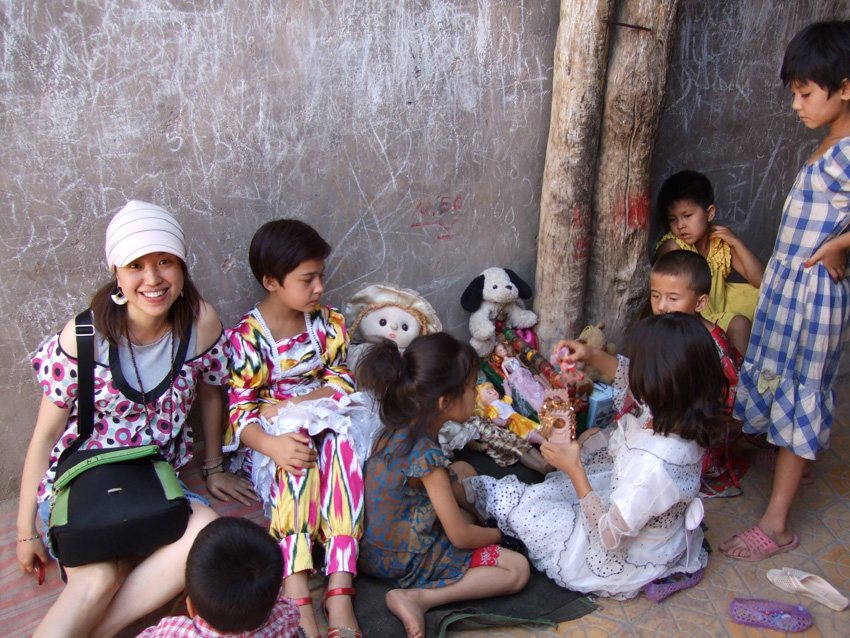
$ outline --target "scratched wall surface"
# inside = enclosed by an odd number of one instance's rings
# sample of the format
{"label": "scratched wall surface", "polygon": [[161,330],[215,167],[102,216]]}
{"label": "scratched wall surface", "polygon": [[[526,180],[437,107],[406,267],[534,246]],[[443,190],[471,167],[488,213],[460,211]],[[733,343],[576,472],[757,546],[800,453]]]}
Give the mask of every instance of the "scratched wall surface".
{"label": "scratched wall surface", "polygon": [[292,215],[315,225],[336,248],[328,264],[326,301],[338,306],[363,285],[386,280],[419,290],[434,304],[447,329],[463,336],[468,315],[458,305],[464,286],[487,266],[508,265],[533,284],[540,189],[548,126],[554,40],[558,24],[558,3],[509,0],[434,0],[427,2],[368,0],[227,2],[223,0],[91,0],[87,2],[4,0],[0,2],[0,122],[4,142],[0,151],[0,209],[2,213],[0,313],[0,442],[0,497],[14,496],[39,397],[28,359],[44,339],[85,306],[95,288],[109,279],[103,261],[103,234],[110,215],[132,197],[156,202],[175,212],[188,234],[192,277],[228,325],[261,297],[247,266],[247,246],[256,227],[269,219]]}
{"label": "scratched wall surface", "polygon": [[716,222],[731,227],[765,262],[772,252],[783,204],[797,172],[824,136],[823,131],[809,131],[791,110],[791,92],[780,83],[779,71],[787,42],[805,25],[820,20],[850,18],[850,4],[845,0],[794,2],[786,0],[745,0],[730,2],[712,2],[704,0],[680,0],[677,44],[668,77],[665,110],[661,120],[653,170],[653,194],[657,192],[665,176],[687,168],[703,172],[713,181],[717,210]]}

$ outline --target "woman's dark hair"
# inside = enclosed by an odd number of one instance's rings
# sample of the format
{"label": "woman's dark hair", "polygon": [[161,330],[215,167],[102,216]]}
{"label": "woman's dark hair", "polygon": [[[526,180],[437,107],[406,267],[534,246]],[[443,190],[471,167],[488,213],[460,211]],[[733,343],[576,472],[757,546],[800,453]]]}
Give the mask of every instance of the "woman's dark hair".
{"label": "woman's dark hair", "polygon": [[729,384],[723,372],[717,350],[709,332],[696,316],[679,312],[650,316],[638,324],[631,337],[629,383],[632,394],[650,408],[654,421],[653,430],[665,435],[673,433],[706,447],[720,435],[725,402],[729,391]]}
{"label": "woman's dark hair", "polygon": [[247,519],[234,517],[223,517],[213,521],[199,532],[188,554],[186,565],[186,586],[187,594],[199,616],[220,633],[240,633],[259,629],[267,619],[278,598],[283,576],[283,558],[278,544],[266,531]]}
{"label": "woman's dark hair", "polygon": [[279,283],[302,262],[313,259],[326,259],[333,249],[312,226],[295,219],[279,219],[268,222],[260,227],[253,236],[249,250],[249,264],[252,272],[259,283],[263,286],[263,277],[270,276]]}
{"label": "woman's dark hair", "polygon": [[[118,291],[117,281],[113,280],[96,291],[92,299],[91,304],[95,328],[100,334],[105,336],[108,342],[114,345],[127,335],[127,307],[115,304],[111,299],[111,295]],[[192,326],[198,315],[202,299],[197,289],[191,279],[186,265],[183,261],[178,259],[183,273],[183,284],[182,295],[177,298],[169,310],[169,319],[179,339],[186,341],[190,338]]]}
{"label": "woman's dark hair", "polygon": [[802,82],[813,81],[826,90],[830,96],[840,88],[844,79],[850,78],[850,21],[831,21],[810,24],[795,35],[787,46],[780,71],[780,77],[784,85],[794,82]]}
{"label": "woman's dark hair", "polygon": [[704,174],[691,170],[684,170],[669,176],[663,183],[658,193],[656,206],[657,210],[657,218],[662,228],[669,229],[668,221],[670,209],[676,203],[682,201],[690,202],[697,205],[705,211],[714,204],[714,194],[711,182]]}
{"label": "woman's dark hair", "polygon": [[399,456],[406,455],[440,416],[439,399],[444,396],[450,404],[463,396],[467,386],[477,373],[478,357],[472,346],[443,332],[416,337],[401,355],[395,342],[385,339],[369,347],[358,363],[356,372],[359,389],[373,392],[380,407],[380,416],[385,428],[376,444],[376,449],[381,449],[388,441],[391,433],[404,429],[409,431],[406,443],[398,452]]}

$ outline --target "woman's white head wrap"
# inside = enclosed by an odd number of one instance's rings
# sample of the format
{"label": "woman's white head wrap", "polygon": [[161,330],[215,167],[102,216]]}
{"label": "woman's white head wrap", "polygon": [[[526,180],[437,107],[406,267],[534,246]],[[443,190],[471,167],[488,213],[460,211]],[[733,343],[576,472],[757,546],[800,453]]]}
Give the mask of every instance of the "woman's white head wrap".
{"label": "woman's white head wrap", "polygon": [[142,256],[156,252],[163,252],[175,255],[185,262],[186,252],[184,234],[180,225],[169,212],[157,205],[135,200],[131,200],[116,213],[107,227],[105,248],[107,265],[113,273],[116,267],[123,267]]}

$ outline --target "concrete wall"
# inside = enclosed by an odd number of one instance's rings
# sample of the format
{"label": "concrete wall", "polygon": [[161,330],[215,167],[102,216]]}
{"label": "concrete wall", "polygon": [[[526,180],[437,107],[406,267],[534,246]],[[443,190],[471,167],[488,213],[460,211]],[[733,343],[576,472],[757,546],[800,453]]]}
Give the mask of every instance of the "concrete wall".
{"label": "concrete wall", "polygon": [[[357,1],[92,0],[87,2],[0,0],[0,213],[3,222],[0,237],[0,446],[0,499],[17,495],[20,469],[40,396],[28,360],[43,340],[80,309],[108,275],[103,262],[103,234],[110,215],[131,197],[150,200],[173,210],[188,232],[192,276],[228,325],[261,296],[245,262],[248,241],[261,222],[293,215],[316,225],[336,249],[329,263],[327,302],[340,305],[361,286],[384,280],[419,289],[433,303],[448,330],[466,336],[467,315],[457,304],[467,282],[489,265],[509,265],[533,285],[540,186],[548,130],[553,50],[560,3],[507,0]],[[677,41],[654,167],[655,188],[668,173],[688,167],[705,171],[716,184],[719,221],[731,225],[765,260],[770,254],[783,201],[796,172],[819,139],[797,122],[777,75],[784,46],[795,31],[815,18],[850,17],[846,1],[681,0]]]}
{"label": "concrete wall", "polygon": [[16,496],[22,462],[40,398],[28,361],[41,342],[85,306],[93,291],[108,279],[103,256],[103,233],[111,215],[130,198],[149,200],[174,211],[188,234],[192,276],[229,326],[262,294],[247,266],[247,244],[261,222],[292,215],[315,225],[336,248],[328,264],[326,301],[338,306],[363,285],[389,280],[419,290],[434,304],[447,329],[464,334],[468,316],[458,304],[465,285],[488,266],[508,265],[533,284],[539,197],[548,127],[553,52],[559,3],[510,0],[355,1],[93,0],[85,2],[2,0],[0,4],[0,131],[0,212],[2,216],[0,312],[0,497]]}

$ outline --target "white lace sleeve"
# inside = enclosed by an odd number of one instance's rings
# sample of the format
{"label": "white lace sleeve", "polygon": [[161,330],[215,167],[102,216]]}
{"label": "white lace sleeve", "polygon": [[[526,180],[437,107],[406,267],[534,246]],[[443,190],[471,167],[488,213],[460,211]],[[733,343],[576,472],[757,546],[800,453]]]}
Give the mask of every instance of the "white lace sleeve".
{"label": "white lace sleeve", "polygon": [[[622,535],[616,535],[609,525],[603,525],[603,521],[610,518],[610,513],[603,503],[596,492],[591,491],[580,500],[580,506],[583,514],[586,520],[588,530],[591,535],[597,537],[604,548],[610,550],[616,548]],[[617,520],[622,520],[618,515]]]}
{"label": "white lace sleeve", "polygon": [[613,387],[615,391],[614,402],[615,409],[619,412],[623,411],[626,400],[630,395],[629,384],[629,359],[621,355],[617,355],[618,364],[613,383]]}

